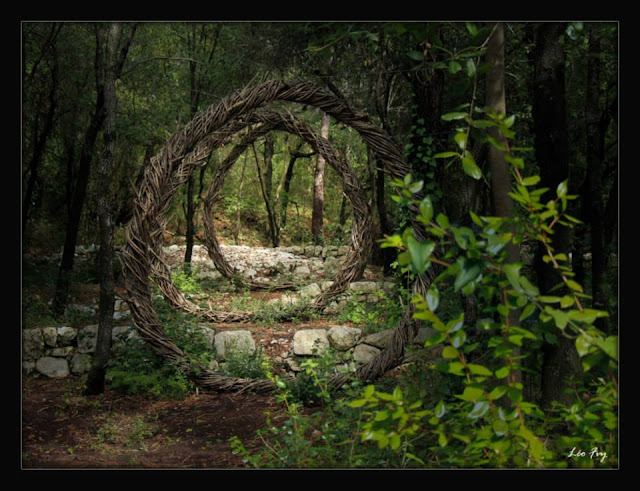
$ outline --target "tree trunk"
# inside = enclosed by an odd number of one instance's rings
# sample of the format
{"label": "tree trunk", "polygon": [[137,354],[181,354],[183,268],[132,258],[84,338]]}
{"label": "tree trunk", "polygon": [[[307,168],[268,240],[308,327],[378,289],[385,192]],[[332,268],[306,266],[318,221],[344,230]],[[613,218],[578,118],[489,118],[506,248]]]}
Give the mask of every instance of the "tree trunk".
{"label": "tree trunk", "polygon": [[[506,114],[506,102],[504,80],[505,71],[504,62],[504,51],[505,39],[504,24],[489,24],[489,30],[493,32],[487,45],[486,61],[489,66],[486,77],[486,105],[497,113]],[[513,217],[514,204],[509,194],[512,186],[509,167],[505,159],[505,152],[489,144],[489,153],[488,157],[491,176],[491,194],[493,203],[494,215],[509,218]],[[506,245],[508,263],[518,262],[519,258],[519,252],[517,246],[511,242]],[[497,128],[493,127],[488,130],[491,136],[504,145],[507,141]],[[513,326],[518,325],[519,310],[511,310],[508,321]],[[521,381],[522,373],[516,370],[513,381]],[[520,350],[516,349],[513,354],[518,357]]]}
{"label": "tree trunk", "polygon": [[287,213],[291,183],[293,177],[294,167],[297,160],[301,158],[309,158],[315,154],[313,153],[301,153],[302,143],[299,143],[291,154],[278,191],[278,200],[280,203],[280,228],[284,228],[287,221]]}
{"label": "tree trunk", "polygon": [[[318,153],[317,157],[314,178],[314,190],[312,210],[312,236],[314,245],[324,245],[323,230],[324,193],[324,178],[326,163],[324,157]],[[329,115],[323,112],[321,126],[321,136],[327,140],[329,136],[329,130],[330,120]]]}
{"label": "tree trunk", "polygon": [[102,393],[104,389],[106,366],[110,356],[115,294],[113,268],[114,239],[110,191],[113,171],[113,163],[115,144],[116,108],[117,101],[115,83],[115,70],[116,54],[121,34],[121,25],[113,22],[110,27],[99,26],[96,31],[98,42],[98,53],[103,49],[104,37],[107,36],[105,57],[97,55],[97,63],[98,77],[102,79],[104,90],[105,119],[103,136],[104,148],[97,170],[98,210],[100,243],[99,258],[100,290],[98,330],[96,348],[87,381],[85,395],[94,395]]}
{"label": "tree trunk", "polygon": [[[32,202],[33,196],[39,177],[38,173],[47,142],[53,128],[54,117],[57,109],[58,69],[58,62],[57,55],[53,47],[54,55],[53,65],[51,72],[52,85],[49,94],[49,103],[47,112],[44,122],[44,126],[41,132],[34,131],[35,140],[33,152],[29,167],[29,176],[23,202],[22,231],[24,237],[27,223],[30,217],[30,212],[32,209]],[[34,123],[37,129],[39,117],[37,114]]]}
{"label": "tree trunk", "polygon": [[[56,282],[56,286],[52,306],[52,313],[56,316],[61,316],[65,311],[68,299],[70,284],[70,274],[73,268],[75,251],[82,213],[84,206],[92,159],[96,140],[99,132],[102,127],[105,115],[104,108],[104,89],[101,82],[97,79],[97,91],[95,113],[85,134],[79,161],[77,177],[69,211],[63,252]],[[137,26],[133,24],[130,29],[126,40],[122,44],[115,66],[115,79],[119,78],[129,47]],[[99,46],[97,46],[96,55],[96,63],[98,62],[99,52]]]}
{"label": "tree trunk", "polygon": [[[587,86],[585,102],[587,153],[586,195],[581,196],[588,208],[588,215],[591,244],[591,282],[593,302],[593,308],[601,310],[607,310],[607,300],[604,288],[605,278],[605,231],[603,193],[604,154],[604,143],[605,131],[601,131],[602,126],[606,126],[606,120],[602,114],[600,100],[601,96],[600,81],[601,63],[600,58],[600,40],[593,25],[588,34],[589,44],[587,58]],[[596,326],[605,332],[608,328],[608,318],[601,318],[596,320]]]}
{"label": "tree trunk", "polygon": [[253,148],[260,185],[267,212],[269,237],[273,247],[278,247],[279,243],[280,233],[276,215],[274,209],[272,199],[272,159],[274,152],[274,141],[268,134],[265,140],[264,157],[264,171],[261,167],[258,156],[254,144]]}
{"label": "tree trunk", "polygon": [[[568,178],[568,138],[566,121],[565,70],[565,54],[558,38],[564,31],[566,25],[561,23],[542,23],[536,27],[535,36],[533,109],[536,159],[540,168],[540,186],[555,190],[559,184]],[[558,341],[554,344],[544,342],[542,349],[544,358],[542,369],[542,406],[547,407],[554,401],[568,402],[571,398],[565,392],[574,376],[581,374],[581,365],[573,340],[558,334]],[[542,261],[543,250],[539,250],[536,255],[535,265],[540,291],[544,294],[560,283],[561,279],[551,264],[547,264]],[[555,252],[568,254],[570,250],[570,236],[568,227],[559,226],[555,231],[553,245]],[[562,294],[556,291],[555,295]]]}

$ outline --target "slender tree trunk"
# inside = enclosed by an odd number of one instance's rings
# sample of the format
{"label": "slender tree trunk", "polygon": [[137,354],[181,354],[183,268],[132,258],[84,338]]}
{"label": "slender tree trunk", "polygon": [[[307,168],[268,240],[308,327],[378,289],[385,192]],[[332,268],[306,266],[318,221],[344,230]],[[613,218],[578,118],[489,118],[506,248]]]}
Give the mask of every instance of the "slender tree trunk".
{"label": "slender tree trunk", "polygon": [[295,164],[298,159],[303,158],[309,158],[315,154],[313,153],[301,153],[300,150],[303,144],[299,144],[291,154],[290,158],[281,182],[282,186],[279,188],[278,195],[278,199],[280,203],[280,228],[284,228],[286,226],[287,218],[287,213],[291,183],[293,178]]}
{"label": "slender tree trunk", "polygon": [[[105,116],[104,105],[104,93],[103,86],[97,80],[97,91],[95,113],[86,132],[80,155],[75,187],[71,201],[69,212],[63,252],[56,282],[56,286],[52,306],[52,313],[56,316],[61,316],[65,311],[68,299],[70,284],[70,274],[73,268],[75,251],[82,213],[84,206],[92,159],[96,140],[99,132],[102,127]],[[121,46],[115,66],[116,80],[120,75],[129,47],[137,26],[133,24],[128,32],[128,36]],[[100,56],[97,48],[96,64]]]}
{"label": "slender tree trunk", "polygon": [[240,181],[238,187],[238,191],[236,209],[236,227],[234,233],[234,242],[236,245],[240,244],[238,240],[240,231],[241,221],[241,204],[242,190],[244,182],[246,167],[247,159],[247,155],[246,151],[245,151]]}
{"label": "slender tree trunk", "polygon": [[[606,121],[602,114],[600,100],[601,96],[600,81],[601,63],[600,58],[600,40],[596,32],[596,28],[591,27],[588,36],[589,44],[587,58],[587,87],[585,103],[587,142],[587,156],[586,193],[582,198],[587,203],[591,245],[591,282],[593,302],[593,308],[601,310],[607,310],[607,300],[604,288],[605,278],[605,214],[603,199],[604,145],[605,132],[601,130]],[[606,332],[608,328],[608,322],[607,318],[596,319],[596,326]]]}
{"label": "slender tree trunk", "polygon": [[[566,120],[565,69],[565,54],[559,39],[566,26],[561,23],[543,23],[536,27],[535,37],[533,109],[536,159],[540,168],[540,186],[555,190],[559,184],[568,178],[568,137]],[[574,377],[581,373],[581,364],[573,340],[559,334],[556,344],[544,342],[542,349],[544,357],[542,369],[542,406],[547,407],[554,401],[567,401],[571,399],[565,392]],[[540,291],[545,294],[562,282],[553,266],[542,261],[543,251],[539,250],[536,256],[535,265]],[[559,226],[555,232],[553,242],[554,252],[567,254],[570,250],[570,235],[568,227]]]}
{"label": "slender tree trunk", "polygon": [[110,356],[115,294],[114,289],[113,259],[114,247],[111,190],[115,144],[116,108],[115,68],[117,49],[121,34],[121,25],[115,22],[108,27],[97,27],[96,35],[98,40],[97,53],[103,49],[104,39],[106,35],[106,51],[103,56],[98,56],[97,66],[98,78],[102,80],[104,90],[105,116],[103,136],[104,148],[97,167],[98,191],[98,210],[100,245],[99,255],[100,289],[98,330],[96,348],[87,381],[85,395],[94,395],[102,393],[104,389],[106,366]]}
{"label": "slender tree trunk", "polygon": [[268,226],[269,236],[273,247],[279,247],[279,229],[275,212],[273,208],[273,203],[271,199],[272,169],[272,159],[274,151],[274,144],[271,138],[265,139],[264,160],[264,171],[261,167],[257,153],[254,144],[253,148],[260,185],[267,212],[268,220]]}
{"label": "slender tree trunk", "polygon": [[[504,59],[505,32],[503,23],[489,24],[489,30],[493,32],[487,46],[486,62],[489,66],[486,77],[486,105],[497,113],[506,114],[506,102],[504,80],[505,70]],[[495,216],[510,218],[513,216],[514,204],[509,194],[512,185],[509,167],[505,159],[505,152],[490,144],[488,157],[491,176],[491,194]],[[519,261],[519,252],[517,246],[510,242],[506,247],[508,256],[507,261],[511,263]],[[489,128],[490,135],[502,144],[506,143],[504,136],[495,128]],[[517,310],[512,310],[509,316],[509,325],[517,325],[519,314]],[[521,381],[522,373],[516,370],[513,381]],[[516,349],[513,354],[518,357],[520,350]]]}
{"label": "slender tree trunk", "polygon": [[[39,175],[38,173],[47,142],[53,128],[54,119],[57,108],[58,72],[58,64],[57,55],[54,48],[54,55],[53,66],[51,70],[52,85],[49,94],[49,103],[47,113],[45,117],[44,126],[41,132],[34,131],[35,140],[33,154],[29,166],[29,176],[23,202],[22,231],[24,237],[27,223],[30,217],[30,212],[32,209],[32,200],[36,184],[39,180]],[[34,124],[37,126],[38,116],[36,116]]]}
{"label": "slender tree trunk", "polygon": [[[314,192],[312,210],[312,233],[313,243],[317,245],[323,245],[324,241],[323,234],[324,189],[324,178],[326,163],[324,157],[318,153],[317,157],[314,178]],[[321,137],[328,139],[329,133],[330,117],[325,113],[323,113],[321,125]]]}

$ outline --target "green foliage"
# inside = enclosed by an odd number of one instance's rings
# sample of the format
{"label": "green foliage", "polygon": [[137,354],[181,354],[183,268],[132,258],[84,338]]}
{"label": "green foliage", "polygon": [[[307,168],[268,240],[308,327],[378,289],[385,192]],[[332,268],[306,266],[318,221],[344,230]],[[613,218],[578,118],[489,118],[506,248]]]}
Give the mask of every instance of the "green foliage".
{"label": "green foliage", "polygon": [[254,353],[250,353],[245,350],[230,350],[225,353],[225,361],[221,368],[221,372],[233,377],[258,379],[262,379],[266,378],[265,364],[267,360],[259,346]]}
{"label": "green foliage", "polygon": [[[116,356],[110,360],[107,371],[110,387],[114,390],[129,394],[156,397],[184,398],[196,388],[178,365],[169,363],[155,353],[146,345],[133,338],[124,344]],[[181,350],[188,354],[188,361],[195,372],[209,365],[213,360],[214,354],[202,332],[197,329],[197,319],[191,320],[187,314],[172,309],[162,300],[155,300],[154,305],[166,332]]]}
{"label": "green foliage", "polygon": [[[421,188],[409,179],[398,183],[406,202],[420,209],[419,219],[433,239],[418,243],[412,232],[385,239],[385,246],[393,245],[401,251],[398,261],[409,266],[414,274],[424,272],[433,260],[446,268],[436,277],[426,297],[418,296],[413,299],[416,309],[415,318],[428,322],[440,333],[427,342],[427,346],[444,342],[442,362],[433,366],[442,373],[462,379],[465,388],[451,400],[442,400],[432,409],[418,414],[430,424],[425,428],[439,443],[429,449],[437,453],[439,462],[454,466],[566,466],[565,453],[569,444],[577,448],[598,445],[607,446],[610,457],[616,448],[609,442],[614,439],[616,398],[615,379],[603,381],[596,404],[589,409],[577,404],[557,410],[564,421],[575,429],[568,438],[560,434],[546,445],[540,437],[547,416],[535,403],[524,400],[522,384],[517,377],[531,342],[541,340],[545,324],[554,326],[558,334],[574,338],[585,369],[590,371],[601,352],[606,355],[605,363],[615,370],[617,366],[617,336],[608,336],[593,325],[594,321],[607,313],[583,307],[584,294],[581,286],[575,282],[565,254],[555,254],[551,240],[554,228],[559,224],[570,227],[576,220],[566,213],[567,201],[576,197],[568,194],[566,183],[559,185],[552,200],[542,202],[541,197],[549,190],[532,188],[540,179],[536,176],[522,178],[520,162],[512,158],[516,186],[510,195],[521,209],[520,214],[512,218],[471,216],[479,231],[453,226],[442,213],[433,220],[433,210],[422,202],[408,200],[407,195]],[[444,318],[438,314],[438,284],[448,279],[453,282],[454,289],[466,295],[475,294],[486,301],[485,312],[500,320],[488,326],[491,337],[482,349],[491,353],[482,364],[470,362],[471,353],[479,349],[479,343],[469,343],[470,337],[463,314]],[[524,274],[520,263],[507,263],[506,243],[521,243],[525,236],[536,239],[546,253],[543,259],[552,264],[559,273],[566,293],[558,296],[542,295]],[[389,408],[381,406],[370,387],[354,404],[377,409],[370,413],[368,424],[371,431],[366,437],[377,440],[379,445],[405,446],[412,433],[403,436],[404,426],[379,427],[375,423],[387,420]],[[512,324],[512,313],[517,311],[521,322],[537,311],[540,324],[531,330]],[[402,391],[382,397],[388,404],[402,400]],[[436,245],[445,253],[436,259],[431,255]],[[417,401],[408,406],[416,409],[420,406]],[[598,427],[606,424],[605,431]]]}
{"label": "green foliage", "polygon": [[357,295],[352,295],[347,298],[345,303],[338,313],[338,322],[351,322],[357,324],[362,324],[365,331],[371,333],[393,328],[402,315],[402,306],[397,301],[393,299],[394,295],[385,294],[384,292],[379,291],[375,293],[377,300],[376,302],[366,302]]}

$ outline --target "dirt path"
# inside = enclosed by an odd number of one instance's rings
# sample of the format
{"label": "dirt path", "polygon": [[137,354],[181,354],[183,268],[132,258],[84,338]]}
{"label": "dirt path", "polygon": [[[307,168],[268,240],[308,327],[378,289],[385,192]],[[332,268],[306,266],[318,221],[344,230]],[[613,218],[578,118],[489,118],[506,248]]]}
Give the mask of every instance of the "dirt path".
{"label": "dirt path", "polygon": [[232,453],[227,439],[235,435],[249,448],[257,430],[265,426],[266,412],[275,413],[278,409],[272,396],[251,394],[239,395],[225,395],[202,394],[191,396],[184,400],[163,399],[157,400],[122,395],[111,391],[96,397],[82,397],[78,379],[41,379],[25,378],[22,393],[22,469],[79,468],[242,468],[244,463]]}

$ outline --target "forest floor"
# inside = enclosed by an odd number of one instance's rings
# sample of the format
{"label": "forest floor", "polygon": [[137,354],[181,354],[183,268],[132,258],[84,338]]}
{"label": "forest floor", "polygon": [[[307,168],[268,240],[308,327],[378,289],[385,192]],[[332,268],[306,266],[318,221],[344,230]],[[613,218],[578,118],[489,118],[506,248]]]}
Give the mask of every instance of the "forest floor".
{"label": "forest floor", "polygon": [[81,394],[81,380],[77,378],[61,379],[25,378],[22,389],[22,469],[127,468],[200,468],[219,469],[240,468],[244,466],[242,460],[233,454],[228,439],[233,436],[239,437],[248,449],[252,448],[257,430],[265,426],[267,412],[275,414],[280,410],[271,394],[194,394],[184,399],[154,399],[124,395],[108,390],[100,396],[86,397]]}

